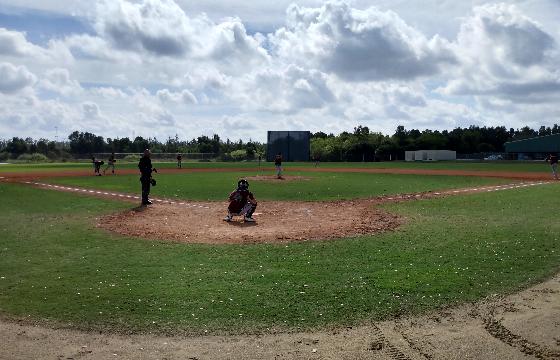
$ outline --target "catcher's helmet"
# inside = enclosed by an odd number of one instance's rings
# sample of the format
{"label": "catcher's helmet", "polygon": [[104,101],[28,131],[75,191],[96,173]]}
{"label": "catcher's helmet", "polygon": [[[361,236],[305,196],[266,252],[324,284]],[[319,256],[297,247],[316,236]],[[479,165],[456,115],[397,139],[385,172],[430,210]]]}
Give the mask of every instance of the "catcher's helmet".
{"label": "catcher's helmet", "polygon": [[249,184],[247,180],[246,179],[242,179],[238,181],[238,189],[241,190],[248,190],[249,186]]}

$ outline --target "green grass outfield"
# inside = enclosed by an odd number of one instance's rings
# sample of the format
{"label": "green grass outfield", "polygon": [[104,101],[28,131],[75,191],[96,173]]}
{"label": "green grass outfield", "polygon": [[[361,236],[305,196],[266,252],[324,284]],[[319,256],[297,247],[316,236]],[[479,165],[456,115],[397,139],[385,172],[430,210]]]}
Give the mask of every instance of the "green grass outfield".
{"label": "green grass outfield", "polygon": [[[275,182],[250,180],[250,188],[257,199],[268,200],[306,200],[310,201],[363,198],[384,195],[409,193],[507,183],[512,181],[505,179],[451,176],[438,176],[354,173],[319,173],[292,171],[291,175],[304,176],[307,180]],[[200,173],[154,174],[159,184],[152,189],[152,196],[174,199],[203,200],[224,200],[236,187],[239,178],[260,174],[272,175],[272,172],[241,172],[228,171],[217,173]],[[141,186],[138,175],[119,175],[119,176],[51,178],[47,182],[59,184],[132,193],[139,193]]]}
{"label": "green grass outfield", "polygon": [[560,269],[560,224],[557,220],[559,184],[496,192],[386,205],[384,209],[404,215],[409,221],[395,232],[334,241],[259,245],[191,245],[142,240],[112,235],[94,228],[95,217],[127,208],[130,204],[0,182],[0,314],[10,317],[52,320],[77,327],[121,331],[176,333],[230,333],[306,329],[357,324],[407,313],[415,313],[459,302],[478,300],[487,295],[512,292],[550,276]]}
{"label": "green grass outfield", "polygon": [[[320,163],[319,168],[359,168],[410,169],[453,170],[492,171],[513,172],[538,172],[549,173],[549,166],[543,161],[532,162],[514,161],[478,162],[472,161],[416,162],[408,162],[397,161],[393,162],[348,163],[344,162]],[[3,172],[29,172],[46,171],[92,169],[92,164],[85,162],[77,163],[57,163],[35,164],[14,164],[0,165],[0,174]],[[258,162],[183,162],[183,168],[252,168],[259,169]],[[313,163],[309,162],[296,162],[294,163],[284,163],[284,167],[289,173],[290,169],[301,167],[313,167]],[[155,166],[161,168],[176,168],[176,162],[158,162],[154,160]],[[117,168],[136,169],[138,163],[129,163],[117,162]],[[273,168],[273,164],[264,162],[260,165],[264,168]]]}

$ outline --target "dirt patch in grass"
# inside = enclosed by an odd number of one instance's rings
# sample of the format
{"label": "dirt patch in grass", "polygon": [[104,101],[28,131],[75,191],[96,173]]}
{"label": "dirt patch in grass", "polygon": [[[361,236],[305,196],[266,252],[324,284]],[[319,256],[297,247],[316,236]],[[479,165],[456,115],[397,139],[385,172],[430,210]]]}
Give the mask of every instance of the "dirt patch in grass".
{"label": "dirt patch in grass", "polygon": [[227,213],[227,203],[205,202],[193,202],[177,204],[157,204],[99,218],[98,227],[124,235],[161,240],[171,240],[180,242],[217,244],[268,243],[278,242],[334,239],[378,233],[393,230],[405,221],[396,215],[374,208],[371,201],[302,202],[272,202],[264,201],[259,203],[254,216],[256,223],[243,222],[243,217],[237,217],[231,222],[222,221]]}

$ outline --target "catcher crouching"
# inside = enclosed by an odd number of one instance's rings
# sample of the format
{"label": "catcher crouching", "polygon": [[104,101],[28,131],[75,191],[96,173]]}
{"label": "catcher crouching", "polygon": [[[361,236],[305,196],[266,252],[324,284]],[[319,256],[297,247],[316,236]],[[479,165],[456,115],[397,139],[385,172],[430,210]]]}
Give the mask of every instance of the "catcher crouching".
{"label": "catcher crouching", "polygon": [[229,197],[228,215],[224,219],[224,221],[228,222],[232,221],[234,216],[244,216],[244,221],[253,223],[255,221],[252,216],[257,206],[257,202],[253,194],[249,190],[249,184],[247,180],[243,179],[238,181],[238,185],[237,189],[232,192]]}

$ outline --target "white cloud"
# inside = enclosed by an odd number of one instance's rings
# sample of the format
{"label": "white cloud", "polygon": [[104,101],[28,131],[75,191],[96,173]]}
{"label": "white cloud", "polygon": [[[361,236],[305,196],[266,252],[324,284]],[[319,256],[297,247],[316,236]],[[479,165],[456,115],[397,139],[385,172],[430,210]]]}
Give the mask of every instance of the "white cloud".
{"label": "white cloud", "polygon": [[164,103],[171,102],[187,104],[197,104],[198,102],[197,98],[189,90],[185,89],[180,92],[173,92],[167,89],[162,89],[157,91],[156,95],[160,101],[160,102]]}
{"label": "white cloud", "polygon": [[103,98],[107,100],[118,100],[120,101],[128,99],[128,94],[122,90],[117,88],[111,87],[94,87],[89,89],[89,93],[93,96],[98,96]]}
{"label": "white cloud", "polygon": [[231,81],[231,77],[223,73],[214,67],[203,64],[199,64],[201,65],[188,70],[188,71],[184,76],[183,82],[190,88],[201,89],[209,88],[209,89],[218,91],[228,86]]}
{"label": "white cloud", "polygon": [[100,117],[100,112],[99,107],[96,103],[92,102],[86,102],[82,104],[83,114],[85,119],[96,119]]}
{"label": "white cloud", "polygon": [[248,35],[244,25],[239,19],[230,19],[213,26],[213,24],[207,24],[209,30],[207,38],[201,32],[199,35],[206,45],[202,51],[203,55],[223,66],[233,67],[240,70],[239,72],[245,72],[247,68],[259,65],[268,62],[268,52],[261,47],[261,39],[253,37]]}
{"label": "white cloud", "polygon": [[28,41],[24,32],[9,30],[4,28],[0,28],[0,61],[3,58],[23,64],[31,68],[46,66],[69,64],[73,63],[73,57],[68,48],[58,41],[52,40],[48,41],[46,47],[38,46]]}
{"label": "white cloud", "polygon": [[40,87],[44,89],[58,93],[63,95],[68,96],[76,95],[83,90],[79,82],[71,78],[70,72],[64,68],[54,68],[46,71],[44,78],[40,82]]}
{"label": "white cloud", "polygon": [[460,60],[461,67],[455,78],[438,91],[446,95],[477,95],[503,97],[517,101],[538,102],[554,93],[560,94],[560,71],[558,67],[560,60],[557,44],[552,36],[544,31],[539,24],[522,14],[516,6],[503,3],[481,6],[474,9],[474,14],[463,23],[456,45],[456,51]]}
{"label": "white cloud", "polygon": [[[246,66],[266,59],[266,51],[260,47],[259,42],[248,34],[242,22],[238,19],[233,18],[224,20],[217,24],[203,15],[194,18],[190,17],[172,0],[144,0],[137,2],[131,2],[124,0],[105,0],[100,2],[97,8],[96,28],[100,37],[108,42],[116,49],[150,54],[159,57],[188,58],[196,60],[211,60],[226,66],[235,65],[238,70],[240,65]],[[97,49],[103,45],[99,40],[90,40],[90,46]]]}
{"label": "white cloud", "polygon": [[34,50],[34,46],[26,41],[25,34],[15,31],[11,31],[4,28],[0,28],[0,55],[7,56],[22,56],[31,55]]}
{"label": "white cloud", "polygon": [[7,94],[13,94],[18,92],[26,88],[31,87],[35,83],[37,79],[35,75],[28,71],[25,66],[14,66],[12,63],[0,63],[0,92]]}
{"label": "white cloud", "polygon": [[66,37],[62,42],[75,57],[84,60],[96,60],[112,62],[125,61],[128,63],[132,62],[137,64],[141,63],[134,53],[124,53],[118,49],[115,48],[103,38],[86,34],[79,34]]}
{"label": "white cloud", "polygon": [[243,106],[243,108],[263,111],[291,113],[310,108],[321,108],[336,100],[329,86],[327,75],[317,70],[310,70],[294,65],[290,65],[281,69],[266,68],[247,75],[232,85],[230,96]]}
{"label": "white cloud", "polygon": [[358,10],[343,2],[330,1],[320,8],[305,8],[295,5],[289,6],[287,14],[288,18],[286,27],[279,30],[269,37],[272,50],[278,56],[305,66],[315,67],[327,72],[333,73],[346,80],[353,81],[363,81],[393,79],[407,79],[436,74],[440,71],[441,66],[456,61],[447,41],[437,36],[429,40],[423,35],[408,25],[396,14],[390,11],[383,12],[374,7]]}
{"label": "white cloud", "polygon": [[170,56],[182,56],[190,51],[193,39],[192,26],[181,8],[173,0],[145,0],[139,3],[119,0],[106,0],[98,3],[96,29],[101,35],[111,41],[116,48],[138,51],[143,50],[157,55]]}

